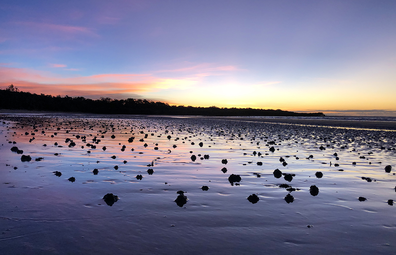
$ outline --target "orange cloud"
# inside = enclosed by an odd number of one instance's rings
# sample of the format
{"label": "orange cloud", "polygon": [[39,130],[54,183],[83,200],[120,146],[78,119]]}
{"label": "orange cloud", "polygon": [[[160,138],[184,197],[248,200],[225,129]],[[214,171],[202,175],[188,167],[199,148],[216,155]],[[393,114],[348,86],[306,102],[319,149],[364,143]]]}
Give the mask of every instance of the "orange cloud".
{"label": "orange cloud", "polygon": [[120,98],[116,95],[126,95],[122,97],[127,97],[131,94],[142,93],[147,93],[174,88],[177,89],[184,89],[197,83],[197,80],[189,78],[180,79],[171,79],[155,77],[149,74],[101,74],[89,76],[65,77],[51,73],[29,69],[17,68],[8,67],[4,65],[0,65],[0,87],[5,88],[11,84],[13,84],[22,91],[26,91],[39,94],[64,95],[74,96],[97,97],[101,95],[113,95],[114,98]]}

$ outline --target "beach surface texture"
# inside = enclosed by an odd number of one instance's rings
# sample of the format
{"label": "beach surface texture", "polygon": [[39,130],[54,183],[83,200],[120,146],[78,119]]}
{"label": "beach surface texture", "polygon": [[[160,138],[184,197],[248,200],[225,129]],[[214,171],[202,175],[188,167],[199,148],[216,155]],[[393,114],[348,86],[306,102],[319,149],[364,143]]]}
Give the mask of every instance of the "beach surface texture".
{"label": "beach surface texture", "polygon": [[396,150],[396,122],[393,118],[299,117],[231,117],[98,115],[80,114],[4,112],[0,114],[0,254],[336,254],[396,254],[396,209],[392,201],[396,199]]}

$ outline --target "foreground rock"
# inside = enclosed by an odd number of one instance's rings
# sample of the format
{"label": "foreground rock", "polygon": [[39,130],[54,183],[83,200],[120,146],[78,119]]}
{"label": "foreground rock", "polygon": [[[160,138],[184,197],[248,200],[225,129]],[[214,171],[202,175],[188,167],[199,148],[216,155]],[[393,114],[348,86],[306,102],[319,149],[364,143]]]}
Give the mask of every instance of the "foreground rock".
{"label": "foreground rock", "polygon": [[114,195],[111,193],[107,193],[103,198],[103,199],[106,203],[107,205],[112,206],[114,203],[118,201],[118,196]]}
{"label": "foreground rock", "polygon": [[251,202],[253,204],[257,203],[259,201],[259,197],[255,194],[253,194],[251,195],[247,198],[249,202]]}
{"label": "foreground rock", "polygon": [[176,202],[176,203],[179,207],[183,207],[187,202],[188,198],[187,200],[187,196],[184,195],[184,191],[178,191],[177,194],[179,194],[177,198],[176,198],[174,202]]}
{"label": "foreground rock", "polygon": [[241,181],[241,179],[240,175],[231,174],[228,179],[231,185],[233,186],[235,182],[236,183]]}

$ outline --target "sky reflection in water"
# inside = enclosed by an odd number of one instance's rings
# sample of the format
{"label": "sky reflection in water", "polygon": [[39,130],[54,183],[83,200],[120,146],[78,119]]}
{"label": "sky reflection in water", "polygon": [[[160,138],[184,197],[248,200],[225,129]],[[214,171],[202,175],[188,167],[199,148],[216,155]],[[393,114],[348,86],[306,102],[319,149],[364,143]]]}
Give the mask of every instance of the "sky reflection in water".
{"label": "sky reflection in water", "polygon": [[[256,224],[245,220],[255,219],[267,226],[275,224],[277,216],[288,217],[291,226],[302,227],[329,224],[330,230],[335,231],[333,223],[337,222],[340,231],[350,226],[346,223],[353,218],[356,225],[366,213],[376,214],[379,218],[369,218],[378,228],[388,226],[385,219],[393,215],[393,208],[389,201],[395,198],[396,178],[393,174],[395,165],[395,132],[323,128],[299,125],[283,125],[256,123],[223,119],[187,118],[146,118],[126,119],[76,118],[60,117],[56,118],[37,117],[6,119],[2,122],[1,173],[4,194],[15,199],[1,210],[2,217],[10,219],[29,219],[35,221],[69,221],[75,218],[89,219],[91,226],[81,226],[83,231],[97,230],[97,223],[92,217],[120,217],[119,226],[131,224],[132,216],[141,219],[149,215],[153,223],[141,221],[139,227],[149,226],[155,229],[160,225],[190,224],[194,221],[209,228],[222,225],[227,218],[228,224],[238,229],[241,224],[249,228],[254,228]],[[32,160],[28,162],[21,162],[22,155],[30,155]],[[10,151],[13,146],[23,150],[23,154]],[[385,170],[386,165],[391,165],[393,169],[389,174]],[[274,235],[283,235],[285,230],[280,229]],[[367,201],[360,201],[358,197],[365,197]],[[13,206],[19,206],[19,210],[14,211]],[[207,222],[209,216],[212,223]]]}

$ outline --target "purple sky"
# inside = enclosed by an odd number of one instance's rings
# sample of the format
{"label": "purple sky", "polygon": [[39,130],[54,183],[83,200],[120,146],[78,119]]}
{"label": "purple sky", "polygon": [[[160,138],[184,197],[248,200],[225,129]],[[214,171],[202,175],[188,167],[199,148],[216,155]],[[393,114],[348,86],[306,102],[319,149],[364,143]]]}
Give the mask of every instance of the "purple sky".
{"label": "purple sky", "polygon": [[122,98],[132,97],[158,100],[180,105],[232,107],[252,107],[302,111],[322,111],[329,114],[396,115],[396,23],[396,1],[366,0],[258,1],[207,0],[193,1],[182,0],[132,1],[35,1],[1,0],[0,5],[0,87],[4,88],[13,82],[21,91],[58,95]]}

